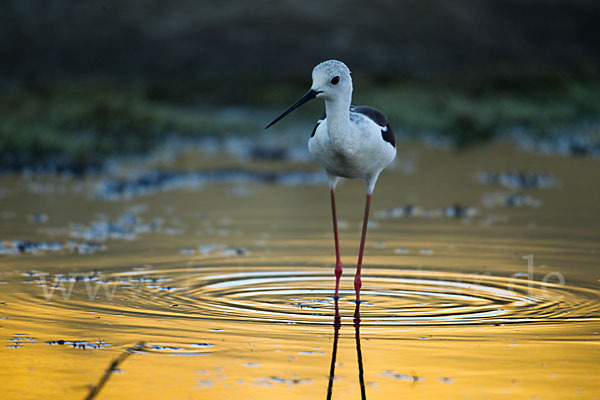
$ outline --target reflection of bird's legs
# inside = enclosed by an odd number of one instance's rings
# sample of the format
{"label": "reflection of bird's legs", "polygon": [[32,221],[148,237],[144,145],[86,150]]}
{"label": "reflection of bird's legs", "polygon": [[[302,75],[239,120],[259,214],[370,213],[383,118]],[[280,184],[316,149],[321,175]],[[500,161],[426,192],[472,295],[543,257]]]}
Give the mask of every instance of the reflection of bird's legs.
{"label": "reflection of bird's legs", "polygon": [[331,360],[329,380],[328,385],[327,400],[331,400],[332,394],[333,385],[333,381],[335,377],[335,367],[337,351],[338,340],[339,336],[339,332],[341,325],[341,320],[339,312],[337,295],[335,301],[335,306],[334,329],[334,339]]}
{"label": "reflection of bird's legs", "polygon": [[361,399],[366,400],[366,390],[364,380],[364,373],[361,348],[360,339],[360,302],[357,300],[354,316],[355,337],[356,343],[357,354],[359,374],[359,380],[361,391]]}

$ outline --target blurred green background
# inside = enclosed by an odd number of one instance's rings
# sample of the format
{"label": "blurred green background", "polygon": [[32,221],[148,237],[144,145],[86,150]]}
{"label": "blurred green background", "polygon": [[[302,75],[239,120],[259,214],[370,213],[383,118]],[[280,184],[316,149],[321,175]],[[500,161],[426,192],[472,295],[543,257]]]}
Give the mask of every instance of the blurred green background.
{"label": "blurred green background", "polygon": [[[356,88],[354,103],[376,106],[389,116],[396,131],[410,138],[433,133],[451,139],[458,147],[479,144],[517,128],[537,139],[558,132],[571,136],[582,122],[597,122],[600,118],[600,2],[596,0],[465,0],[359,1],[123,0],[49,1],[33,0],[5,0],[0,3],[0,161],[3,171],[50,164],[79,169],[101,164],[108,156],[148,151],[172,136],[251,135],[262,129],[267,122],[309,88],[311,69],[320,61],[333,58],[344,61],[352,70]],[[296,119],[313,119],[321,115],[323,105],[315,103],[300,111]],[[287,121],[278,129],[290,129],[295,121]]]}

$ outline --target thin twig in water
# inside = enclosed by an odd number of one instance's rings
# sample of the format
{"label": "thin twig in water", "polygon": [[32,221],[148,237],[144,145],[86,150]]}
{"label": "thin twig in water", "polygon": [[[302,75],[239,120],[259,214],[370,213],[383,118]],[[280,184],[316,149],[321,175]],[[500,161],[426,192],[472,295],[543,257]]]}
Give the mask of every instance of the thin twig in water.
{"label": "thin twig in water", "polygon": [[112,362],[96,385],[91,387],[90,391],[84,400],[91,400],[95,398],[106,383],[112,374],[118,367],[122,363],[135,351],[142,351],[145,347],[145,342],[142,341],[132,347],[128,348],[116,357]]}

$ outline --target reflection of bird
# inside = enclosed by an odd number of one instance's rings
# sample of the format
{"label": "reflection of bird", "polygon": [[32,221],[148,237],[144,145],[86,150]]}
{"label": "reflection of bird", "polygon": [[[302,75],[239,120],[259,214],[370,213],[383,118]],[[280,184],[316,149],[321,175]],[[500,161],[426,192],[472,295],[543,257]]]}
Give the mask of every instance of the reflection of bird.
{"label": "reflection of bird", "polygon": [[335,200],[335,188],[340,178],[361,178],[366,181],[367,193],[363,225],[355,281],[356,300],[360,303],[361,269],[371,197],[378,177],[382,170],[394,160],[396,153],[394,135],[387,118],[377,110],[369,107],[351,105],[351,100],[353,87],[349,69],[340,61],[330,60],[317,65],[312,72],[312,87],[306,94],[269,124],[267,129],[295,109],[311,99],[320,98],[325,99],[326,113],[317,123],[308,142],[309,151],[321,164],[329,177],[336,255],[336,265],[335,270],[336,280],[335,297],[338,297],[339,282],[342,272],[342,265],[340,257]]}
{"label": "reflection of bird", "polygon": [[[335,377],[335,371],[337,351],[339,337],[339,333],[341,326],[341,319],[337,299],[335,299],[334,333],[334,337],[332,351],[328,384],[327,396],[327,400],[331,400],[333,391],[333,384]],[[358,365],[358,374],[362,400],[366,400],[366,391],[364,379],[364,372],[360,339],[360,302],[357,302],[355,308],[354,317],[355,337]]]}
{"label": "reflection of bird", "polygon": [[360,321],[361,323],[360,314],[360,302],[357,302],[356,304],[354,316],[355,338],[357,354],[358,365],[359,375],[359,382],[361,390],[361,399],[366,400],[366,391],[364,379],[364,371],[362,358],[362,354],[360,342]]}
{"label": "reflection of bird", "polygon": [[327,400],[331,400],[333,391],[333,383],[335,376],[335,371],[337,351],[339,336],[339,332],[341,325],[341,319],[339,311],[338,302],[338,298],[334,299],[335,303],[334,329],[334,337],[332,351],[330,366],[330,370],[328,383]]}

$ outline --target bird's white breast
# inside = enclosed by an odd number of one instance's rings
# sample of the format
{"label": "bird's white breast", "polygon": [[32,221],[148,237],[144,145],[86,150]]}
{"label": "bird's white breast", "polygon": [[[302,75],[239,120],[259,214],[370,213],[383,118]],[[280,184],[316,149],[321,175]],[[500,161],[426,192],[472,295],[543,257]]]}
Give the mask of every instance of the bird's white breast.
{"label": "bird's white breast", "polygon": [[321,121],[316,130],[314,136],[310,138],[308,143],[309,151],[321,164],[328,174],[348,178],[360,178],[367,179],[373,175],[377,176],[394,158],[396,153],[395,147],[382,139],[382,128],[371,120],[359,114],[351,113],[351,120],[344,126],[329,125],[327,118]]}

